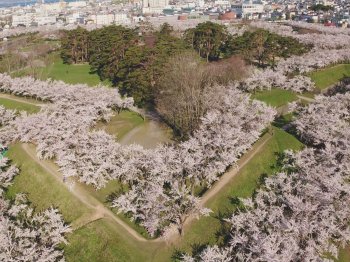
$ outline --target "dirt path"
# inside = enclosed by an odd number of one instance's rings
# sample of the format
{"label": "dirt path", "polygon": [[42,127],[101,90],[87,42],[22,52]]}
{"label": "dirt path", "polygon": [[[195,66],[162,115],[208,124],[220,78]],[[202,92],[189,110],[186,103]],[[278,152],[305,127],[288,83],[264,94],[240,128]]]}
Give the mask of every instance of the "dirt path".
{"label": "dirt path", "polygon": [[[68,188],[72,194],[88,207],[92,209],[94,212],[89,218],[83,217],[79,218],[73,225],[74,230],[94,221],[103,218],[108,218],[113,220],[126,230],[135,240],[142,242],[172,242],[179,238],[178,234],[172,235],[170,239],[159,238],[150,240],[145,238],[128,225],[117,216],[101,202],[92,196],[78,183],[71,187],[66,183],[63,182],[62,175],[53,164],[51,164],[47,161],[41,160],[37,158],[35,150],[27,144],[22,144],[23,149],[30,157],[34,161],[57,179],[57,182]],[[256,143],[251,150],[244,154],[235,167],[226,172],[202,197],[200,205],[204,207],[206,203],[220,191],[233,177],[237,175],[242,168],[259,152],[261,151],[264,146],[272,137],[271,135],[267,133],[260,139]],[[191,216],[185,220],[184,227],[189,225],[195,218]]]}
{"label": "dirt path", "polygon": [[44,105],[45,104],[36,103],[28,101],[24,100],[26,99],[17,98],[12,95],[6,94],[1,93],[0,96],[0,98],[4,98],[10,100],[11,100],[22,103],[35,106],[40,107]]}
{"label": "dirt path", "polygon": [[265,145],[272,137],[269,133],[266,133],[261,139],[257,141],[257,143],[253,149],[254,150],[249,151],[245,154],[242,157],[238,162],[236,166],[231,168],[225,173],[221,176],[221,177],[203,196],[201,200],[201,206],[204,207],[207,202],[213,197],[222,189],[223,189],[226,184],[229,183],[232,178],[237,175],[240,171],[255,155],[261,151],[261,150]]}
{"label": "dirt path", "polygon": [[315,100],[315,99],[303,96],[299,95],[297,95],[297,97],[303,100],[310,102],[314,102]]}
{"label": "dirt path", "polygon": [[55,177],[58,183],[60,183],[64,186],[68,188],[73,195],[88,207],[95,211],[93,217],[95,220],[101,218],[109,218],[115,221],[121,226],[134,238],[138,241],[144,242],[148,241],[153,242],[161,242],[163,239],[148,240],[141,236],[133,229],[118,217],[110,210],[106,207],[100,201],[93,197],[78,184],[80,183],[76,183],[73,188],[69,187],[66,183],[63,182],[62,175],[53,166],[49,164],[45,161],[37,158],[35,150],[31,149],[28,144],[22,144],[23,149],[30,157],[34,161],[38,164],[49,173]]}
{"label": "dirt path", "polygon": [[[232,178],[236,176],[245,165],[248,164],[251,159],[258,153],[262,150],[265,145],[273,136],[268,133],[258,140],[251,150],[244,154],[235,167],[230,168],[227,172],[223,174],[219,180],[205,193],[201,199],[200,206],[204,208],[208,201],[212,198],[218,193],[230,182]],[[195,216],[190,216],[186,218],[183,227],[185,231],[190,228],[190,224],[198,217]]]}

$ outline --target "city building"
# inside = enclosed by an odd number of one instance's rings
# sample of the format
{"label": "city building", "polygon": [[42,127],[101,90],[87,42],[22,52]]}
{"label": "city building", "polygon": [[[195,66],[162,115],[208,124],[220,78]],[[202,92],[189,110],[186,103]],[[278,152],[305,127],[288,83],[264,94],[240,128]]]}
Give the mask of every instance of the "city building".
{"label": "city building", "polygon": [[147,14],[161,14],[165,8],[169,5],[169,0],[143,0],[142,5],[142,13]]}
{"label": "city building", "polygon": [[262,14],[263,12],[264,14],[264,4],[259,0],[244,0],[243,2],[237,3],[232,5],[232,10],[240,17],[245,18],[249,18],[257,16]]}

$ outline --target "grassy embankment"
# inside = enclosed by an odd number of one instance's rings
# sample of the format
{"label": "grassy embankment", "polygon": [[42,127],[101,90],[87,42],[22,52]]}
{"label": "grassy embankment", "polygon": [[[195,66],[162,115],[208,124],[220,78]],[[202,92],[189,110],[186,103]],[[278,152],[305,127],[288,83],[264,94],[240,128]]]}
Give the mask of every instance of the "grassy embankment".
{"label": "grassy embankment", "polygon": [[[328,67],[320,70],[314,71],[309,74],[308,75],[316,85],[316,90],[313,92],[306,92],[300,95],[305,97],[312,98],[318,93],[323,90],[337,83],[344,77],[350,77],[350,64],[340,64],[334,66]],[[276,89],[269,90],[259,91],[252,95],[252,98],[262,101],[270,105],[275,107],[279,107],[285,105],[289,102],[293,101],[298,100],[297,94],[293,92],[288,90]]]}
{"label": "grassy embankment", "polygon": [[273,107],[280,107],[287,104],[287,103],[292,102],[296,100],[298,100],[297,94],[293,92],[288,90],[278,89],[274,89],[270,90],[258,91],[256,93],[252,95],[252,98],[258,100],[262,101]]}
{"label": "grassy embankment", "polygon": [[325,69],[318,70],[311,73],[309,75],[314,83],[315,83],[316,87],[318,90],[322,90],[327,88],[337,83],[344,77],[350,77],[350,64],[341,64],[333,66],[324,68]]}
{"label": "grassy embankment", "polygon": [[134,112],[124,110],[126,111],[122,111],[111,118],[111,119],[108,123],[102,122],[97,123],[97,124],[94,129],[99,130],[99,129],[103,130],[107,133],[112,135],[116,137],[118,140],[122,138],[131,130],[144,123],[145,120],[138,114]]}
{"label": "grassy embankment", "polygon": [[15,97],[16,101],[11,99],[10,97],[12,96],[8,95],[5,95],[8,97],[0,97],[0,105],[3,105],[5,108],[20,111],[25,111],[29,113],[29,114],[34,113],[36,113],[40,111],[40,107],[33,104],[37,103],[38,105],[38,102],[34,100],[30,99]]}

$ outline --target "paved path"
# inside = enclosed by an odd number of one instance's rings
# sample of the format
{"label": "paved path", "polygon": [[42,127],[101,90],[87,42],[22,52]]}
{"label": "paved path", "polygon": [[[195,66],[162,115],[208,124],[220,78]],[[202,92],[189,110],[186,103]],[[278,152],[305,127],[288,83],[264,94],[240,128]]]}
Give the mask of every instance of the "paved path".
{"label": "paved path", "polygon": [[[158,239],[147,239],[142,236],[117,216],[101,202],[95,198],[78,183],[71,187],[66,183],[63,182],[62,175],[54,166],[46,161],[38,159],[34,148],[32,148],[27,144],[22,144],[23,149],[30,157],[34,161],[57,179],[57,182],[68,188],[75,197],[88,207],[93,210],[93,213],[89,219],[81,218],[78,219],[73,226],[75,229],[98,219],[105,218],[111,219],[117,223],[122,227],[136,240],[142,242],[164,242],[173,241],[180,237],[178,234],[171,235],[171,239],[156,238]],[[251,150],[244,154],[235,167],[231,169],[227,172],[205,193],[201,199],[200,205],[204,207],[206,203],[218,193],[235,176],[239,173],[239,172],[256,154],[262,150],[265,144],[273,137],[268,133],[258,140]],[[190,216],[185,220],[184,227],[192,222],[195,217]]]}

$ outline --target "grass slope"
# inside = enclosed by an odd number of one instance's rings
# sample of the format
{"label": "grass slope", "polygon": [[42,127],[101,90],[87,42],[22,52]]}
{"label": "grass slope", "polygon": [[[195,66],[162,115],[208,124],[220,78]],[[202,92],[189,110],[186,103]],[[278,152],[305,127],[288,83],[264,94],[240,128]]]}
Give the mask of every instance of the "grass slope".
{"label": "grass slope", "polygon": [[331,67],[327,67],[327,68],[310,73],[310,76],[313,82],[315,82],[317,89],[321,90],[327,88],[332,85],[336,84],[338,82],[344,77],[350,77],[350,64],[341,64]]}
{"label": "grass slope", "polygon": [[335,261],[339,262],[349,262],[350,260],[350,246],[348,246],[344,249],[342,249],[340,250],[338,260]]}
{"label": "grass slope", "polygon": [[293,92],[288,90],[278,89],[271,89],[273,90],[269,90],[259,91],[252,95],[251,98],[254,99],[262,101],[266,103],[271,106],[278,107],[285,105],[289,102],[290,102],[294,101],[298,99],[297,95]]}
{"label": "grass slope", "polygon": [[144,123],[144,119],[138,114],[134,112],[125,110],[123,111],[122,111],[118,114],[114,115],[108,123],[100,122],[95,126],[95,129],[101,129],[108,133],[109,134],[115,136],[119,140],[124,137],[127,133],[136,127]]}
{"label": "grass slope", "polygon": [[25,111],[28,113],[36,113],[40,111],[40,107],[38,106],[33,105],[25,103],[23,103],[9,99],[1,97],[0,98],[0,105],[3,105],[5,108],[15,110],[21,111]]}
{"label": "grass slope", "polygon": [[120,182],[116,180],[112,180],[114,181],[109,181],[105,187],[98,190],[95,189],[91,186],[87,185],[83,185],[83,186],[90,194],[101,202],[107,207],[112,209],[113,212],[121,219],[127,224],[144,237],[149,239],[151,238],[146,229],[138,224],[134,223],[130,218],[121,213],[118,214],[117,209],[113,208],[111,208],[111,205],[110,197],[114,195],[122,192],[126,192],[128,190],[128,186],[124,185]]}
{"label": "grass slope", "polygon": [[82,228],[77,230],[68,238],[69,244],[64,248],[66,261],[71,262],[84,262],[88,261],[99,262],[116,262],[123,261],[127,262],[138,261],[162,261],[156,259],[156,252],[162,245],[157,243],[138,242],[128,237],[128,234],[126,233],[112,221],[106,219],[102,219],[91,223]]}
{"label": "grass slope", "polygon": [[57,59],[53,64],[43,69],[41,78],[44,79],[50,78],[56,80],[61,80],[69,84],[76,84],[81,83],[86,84],[90,86],[95,86],[101,83],[98,74],[90,74],[90,66],[87,64],[72,65],[64,64],[61,59]]}
{"label": "grass slope", "polygon": [[70,222],[78,218],[84,214],[89,213],[89,209],[87,208],[69,192],[69,190],[57,183],[56,179],[49,174],[39,165],[33,161],[28,156],[23,150],[19,144],[10,145],[8,156],[21,170],[20,174],[15,177],[13,185],[8,189],[7,196],[12,199],[17,193],[27,193],[29,200],[38,211],[49,208],[51,206],[57,207],[62,213],[65,221]]}
{"label": "grass slope", "polygon": [[[66,83],[71,84],[86,84],[90,86],[95,86],[101,83],[108,86],[111,86],[110,82],[106,81],[101,82],[101,81],[98,75],[94,73],[90,73],[90,64],[78,64],[74,65],[64,64],[58,53],[54,53],[49,55],[47,59],[49,65],[45,67],[39,67],[34,70],[37,78],[44,80],[50,78],[54,80],[60,80]],[[12,74],[13,77],[20,77],[32,74],[32,70],[26,68],[13,73]]]}

